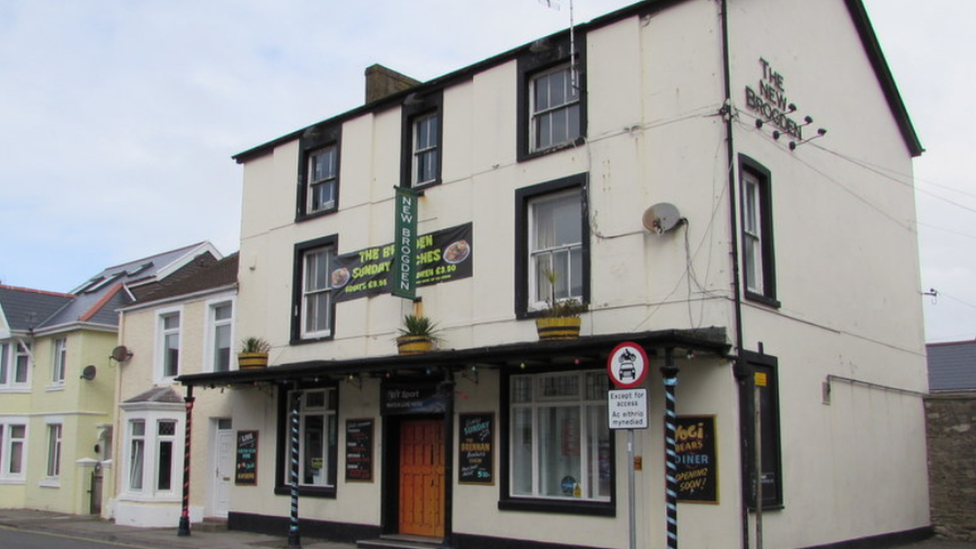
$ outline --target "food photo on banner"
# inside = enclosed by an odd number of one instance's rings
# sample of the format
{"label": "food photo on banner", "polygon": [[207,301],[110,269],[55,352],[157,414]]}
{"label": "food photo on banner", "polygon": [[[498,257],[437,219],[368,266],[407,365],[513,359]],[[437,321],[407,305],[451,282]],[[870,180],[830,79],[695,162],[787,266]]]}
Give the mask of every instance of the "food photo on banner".
{"label": "food photo on banner", "polygon": [[[416,246],[416,287],[467,278],[473,275],[473,223],[467,223],[418,236]],[[335,266],[330,275],[330,282],[336,301],[340,302],[392,292],[391,269],[396,246],[391,243],[336,256]]]}

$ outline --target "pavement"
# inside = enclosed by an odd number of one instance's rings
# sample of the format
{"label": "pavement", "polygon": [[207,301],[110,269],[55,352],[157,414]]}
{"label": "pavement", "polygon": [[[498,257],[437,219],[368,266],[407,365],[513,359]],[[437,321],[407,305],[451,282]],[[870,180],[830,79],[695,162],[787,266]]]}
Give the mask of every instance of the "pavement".
{"label": "pavement", "polygon": [[[236,531],[215,531],[196,524],[191,525],[191,536],[177,536],[177,524],[170,528],[142,528],[117,525],[113,522],[89,515],[73,515],[33,510],[0,508],[0,536],[4,529],[16,529],[20,531],[35,532],[64,538],[108,542],[115,546],[143,549],[266,549],[287,548],[287,531],[280,536],[275,536]],[[302,549],[355,549],[355,544],[335,542],[301,536]]]}
{"label": "pavement", "polygon": [[[225,530],[214,531],[199,525],[191,525],[191,536],[178,536],[176,525],[170,528],[141,528],[117,525],[111,521],[88,515],[72,515],[43,511],[19,509],[0,509],[0,533],[5,529],[34,532],[71,539],[78,539],[108,542],[116,546],[140,549],[270,549],[287,548],[287,533],[277,536]],[[889,549],[976,549],[976,542],[963,542],[934,537],[924,541],[889,547]],[[336,542],[302,536],[301,543],[303,549],[356,549],[354,544]]]}

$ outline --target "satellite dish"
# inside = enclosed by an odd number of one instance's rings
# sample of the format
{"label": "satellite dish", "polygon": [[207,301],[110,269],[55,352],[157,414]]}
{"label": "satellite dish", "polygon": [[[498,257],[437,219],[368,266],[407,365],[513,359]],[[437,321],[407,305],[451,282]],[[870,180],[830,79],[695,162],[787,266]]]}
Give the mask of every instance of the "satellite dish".
{"label": "satellite dish", "polygon": [[89,381],[93,380],[96,376],[97,370],[94,365],[89,365],[84,368],[82,372],[81,379]]}
{"label": "satellite dish", "polygon": [[127,360],[133,356],[133,353],[125,346],[118,346],[113,349],[110,357],[118,362],[123,362]]}
{"label": "satellite dish", "polygon": [[682,221],[681,215],[676,206],[669,203],[659,203],[648,208],[644,213],[642,218],[643,226],[648,230],[658,234],[662,234],[672,229]]}

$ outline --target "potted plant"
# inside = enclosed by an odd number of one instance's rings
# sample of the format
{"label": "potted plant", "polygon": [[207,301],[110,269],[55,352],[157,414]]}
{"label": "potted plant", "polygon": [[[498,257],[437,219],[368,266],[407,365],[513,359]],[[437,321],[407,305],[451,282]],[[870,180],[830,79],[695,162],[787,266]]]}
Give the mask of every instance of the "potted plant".
{"label": "potted plant", "polygon": [[434,342],[438,341],[436,324],[430,318],[420,315],[405,315],[403,325],[399,330],[401,335],[396,338],[399,354],[417,354],[431,351],[433,347]]}
{"label": "potted plant", "polygon": [[267,367],[268,363],[268,356],[271,346],[266,340],[258,337],[249,337],[241,341],[240,351],[238,355],[238,360],[240,369],[254,369]]}
{"label": "potted plant", "polygon": [[556,283],[558,279],[558,274],[551,270],[547,270],[543,273],[549,285],[550,295],[546,302],[547,306],[535,320],[539,339],[545,341],[578,339],[580,333],[581,321],[580,315],[588,310],[587,305],[574,298],[569,298],[560,300],[556,298]]}

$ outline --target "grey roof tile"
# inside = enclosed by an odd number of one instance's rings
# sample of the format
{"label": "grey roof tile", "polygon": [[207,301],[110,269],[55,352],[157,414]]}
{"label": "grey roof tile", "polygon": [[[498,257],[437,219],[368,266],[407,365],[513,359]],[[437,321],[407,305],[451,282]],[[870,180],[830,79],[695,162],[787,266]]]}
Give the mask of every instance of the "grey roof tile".
{"label": "grey roof tile", "polygon": [[927,344],[929,387],[931,391],[968,390],[976,390],[976,341],[963,341],[959,342]]}

